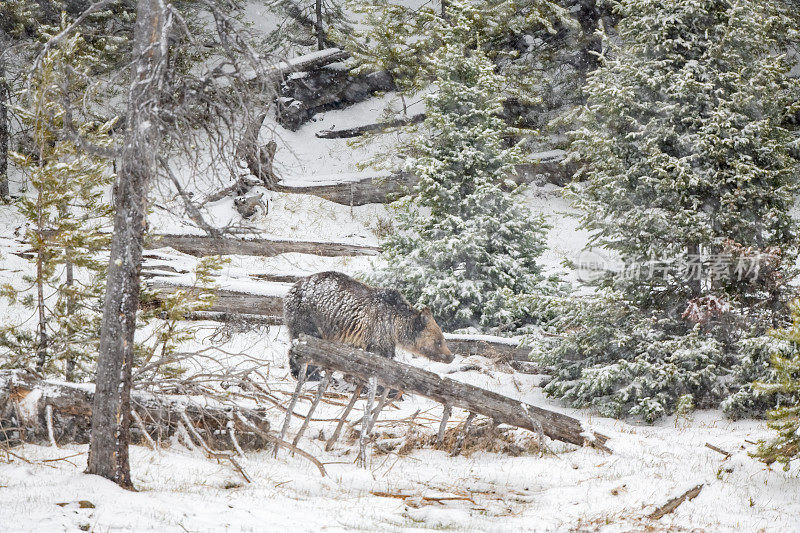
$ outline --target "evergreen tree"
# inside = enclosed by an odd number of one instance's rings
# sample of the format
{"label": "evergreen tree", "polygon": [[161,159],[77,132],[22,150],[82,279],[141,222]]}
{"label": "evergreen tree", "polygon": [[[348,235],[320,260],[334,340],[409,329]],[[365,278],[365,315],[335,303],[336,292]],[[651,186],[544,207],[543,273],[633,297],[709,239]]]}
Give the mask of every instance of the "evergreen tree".
{"label": "evergreen tree", "polygon": [[[33,354],[37,370],[52,373],[59,366],[70,380],[95,354],[104,264],[97,259],[97,252],[107,248],[109,238],[100,231],[108,223],[109,207],[103,196],[113,177],[108,161],[83,152],[72,142],[62,138],[61,131],[66,116],[64,102],[71,104],[86,91],[87,71],[94,62],[95,55],[80,36],[76,35],[45,56],[41,68],[32,78],[27,107],[15,109],[32,133],[34,154],[11,153],[12,159],[26,174],[34,193],[19,198],[17,205],[27,222],[26,241],[31,245],[33,274],[23,277],[32,290],[5,284],[1,292],[13,303],[20,299],[22,304],[36,311],[36,333],[18,323],[0,328],[0,345],[10,350],[3,366],[26,365]],[[88,121],[75,125],[82,136],[99,146],[110,147],[111,141],[108,132],[115,122],[99,123]],[[64,86],[70,86],[70,91],[65,93]]]}
{"label": "evergreen tree", "polygon": [[773,439],[761,442],[756,455],[769,464],[776,462],[784,463],[784,468],[788,469],[790,461],[800,458],[800,307],[795,302],[792,314],[793,321],[791,326],[779,332],[778,336],[790,344],[791,349],[773,355],[772,364],[774,375],[770,381],[758,383],[757,386],[760,390],[778,397],[778,406],[769,413],[770,421],[767,425],[778,433]]}
{"label": "evergreen tree", "polygon": [[[439,7],[427,3],[415,8],[387,0],[364,3],[353,0],[347,6],[362,17],[360,26],[339,39],[355,56],[361,70],[368,71],[385,70],[393,75],[399,94],[404,100],[424,89],[437,78],[437,70],[431,59],[443,42],[441,27],[451,2],[442,2]],[[534,36],[553,36],[562,28],[571,28],[575,26],[567,10],[550,0],[482,0],[473,4],[476,14],[471,23],[471,29],[481,47],[505,77],[504,91],[517,104],[532,104],[541,102],[541,85],[544,81],[540,75],[541,65],[531,63],[529,52],[534,48],[525,41],[534,41]]]}
{"label": "evergreen tree", "polygon": [[558,372],[545,391],[579,405],[593,405],[612,417],[636,413],[650,421],[672,411],[679,398],[690,394],[699,408],[721,403],[731,415],[760,410],[766,405],[749,388],[775,347],[766,330],[781,322],[789,292],[785,283],[797,253],[795,225],[789,213],[797,190],[799,164],[791,152],[798,139],[786,121],[800,99],[800,85],[788,76],[789,64],[777,51],[788,20],[772,1],[680,0],[666,4],[650,0],[625,0],[617,5],[619,46],[608,39],[600,68],[590,75],[586,90],[588,101],[579,118],[583,126],[573,133],[573,157],[584,162],[585,183],[574,186],[576,204],[584,211],[583,227],[593,232],[593,242],[613,252],[627,268],[600,278],[598,301],[568,312],[572,330],[546,359],[555,363]]}
{"label": "evergreen tree", "polygon": [[523,207],[519,191],[505,192],[502,187],[515,187],[508,178],[521,158],[519,147],[505,145],[509,130],[498,114],[502,106],[503,78],[494,72],[494,66],[481,49],[474,28],[475,21],[481,19],[478,10],[461,3],[453,3],[440,28],[441,45],[431,60],[436,76],[436,92],[426,98],[426,118],[422,126],[423,134],[405,148],[412,159],[409,169],[420,177],[412,196],[398,204],[397,231],[382,244],[388,266],[381,276],[382,280],[396,286],[416,303],[430,306],[439,322],[447,328],[479,327],[505,330],[520,326],[528,317],[529,296],[538,290],[542,277],[536,258],[543,252],[545,224]]}
{"label": "evergreen tree", "polygon": [[273,33],[272,37],[273,47],[288,48],[287,44],[303,47],[313,47],[320,50],[336,45],[330,41],[340,36],[347,34],[352,28],[343,9],[344,0],[269,0],[268,5],[285,18]]}

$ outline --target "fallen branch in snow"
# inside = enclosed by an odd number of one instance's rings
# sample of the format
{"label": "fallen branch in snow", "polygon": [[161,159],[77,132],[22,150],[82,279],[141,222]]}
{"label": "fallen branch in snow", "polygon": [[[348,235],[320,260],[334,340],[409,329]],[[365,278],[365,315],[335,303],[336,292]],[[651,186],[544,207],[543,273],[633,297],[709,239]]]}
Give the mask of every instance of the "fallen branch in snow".
{"label": "fallen branch in snow", "polygon": [[700,484],[683,493],[682,495],[671,499],[666,503],[651,513],[648,518],[655,520],[659,519],[667,514],[671,513],[677,509],[685,501],[694,499],[700,492],[705,484]]}
{"label": "fallen branch in snow", "polygon": [[726,459],[730,457],[731,453],[724,450],[713,445],[709,443],[705,443],[705,447],[706,447],[712,450],[725,456]]}
{"label": "fallen branch in snow", "polygon": [[426,117],[425,113],[421,113],[413,116],[402,118],[350,128],[335,130],[326,130],[320,131],[315,134],[318,138],[328,139],[351,138],[360,136],[366,133],[383,131],[388,129],[421,123]]}
{"label": "fallen branch in snow", "polygon": [[611,451],[605,446],[608,436],[586,432],[579,421],[569,416],[530,405],[472,385],[452,380],[421,369],[341,344],[325,341],[302,334],[290,350],[290,354],[300,360],[310,360],[326,371],[340,371],[366,383],[373,376],[383,386],[424,396],[441,403],[486,416],[498,423],[503,423],[537,432],[540,426],[545,435],[552,439],[580,445],[590,445],[606,451]]}
{"label": "fallen branch in snow", "polygon": [[417,496],[408,494],[384,492],[380,491],[371,491],[370,494],[380,497],[400,499],[406,500],[409,499],[418,499],[425,502],[441,503],[447,501],[466,501],[475,504],[474,500],[470,497],[466,496],[444,496],[440,497],[424,496]]}
{"label": "fallen branch in snow", "polygon": [[242,421],[246,426],[266,440],[269,441],[278,447],[283,447],[307,459],[317,467],[323,477],[327,475],[324,465],[311,454],[277,437],[271,435],[261,430],[248,421]]}
{"label": "fallen branch in snow", "polygon": [[485,336],[479,336],[475,338],[470,338],[460,335],[459,336],[447,334],[445,336],[448,347],[453,353],[466,356],[473,355],[479,355],[487,358],[504,362],[518,361],[527,362],[531,351],[531,347],[519,347],[514,343],[510,343],[503,339],[498,337],[494,340]]}

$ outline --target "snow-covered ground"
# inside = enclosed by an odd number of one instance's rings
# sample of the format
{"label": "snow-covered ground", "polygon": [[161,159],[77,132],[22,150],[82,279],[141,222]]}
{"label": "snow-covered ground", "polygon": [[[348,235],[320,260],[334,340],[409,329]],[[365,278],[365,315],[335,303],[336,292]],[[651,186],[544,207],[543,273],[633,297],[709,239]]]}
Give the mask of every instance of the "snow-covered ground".
{"label": "snow-covered ground", "polygon": [[[101,478],[84,474],[87,446],[66,445],[58,449],[31,445],[15,448],[10,456],[0,449],[0,524],[3,531],[352,531],[416,531],[439,530],[472,531],[800,531],[800,470],[771,470],[747,455],[754,442],[768,434],[761,421],[730,422],[717,411],[695,413],[691,419],[666,419],[654,427],[593,417],[588,412],[563,409],[543,397],[535,386],[538,376],[515,375],[476,356],[467,361],[460,357],[450,365],[405,360],[439,372],[460,368],[467,362],[477,363],[483,371],[457,372],[448,376],[575,416],[588,427],[608,435],[613,454],[548,441],[543,457],[533,452],[519,457],[482,451],[452,459],[447,452],[424,448],[402,454],[370,452],[366,470],[354,465],[355,445],[345,436],[331,453],[324,452],[324,439],[331,434],[333,422],[313,422],[299,445],[324,463],[329,476],[323,477],[310,462],[282,451],[276,459],[267,451],[247,453],[239,462],[253,482],[248,484],[228,463],[219,463],[176,442],[158,453],[137,445],[132,448],[132,474],[138,492],[128,492]],[[434,432],[442,407],[424,399],[408,397],[386,411],[376,429],[376,439],[387,442]],[[259,334],[249,333],[235,342],[263,356],[273,390],[290,390],[285,361],[286,338],[280,327]],[[699,483],[704,485],[699,495],[658,521],[646,518],[654,509]],[[343,407],[323,403],[314,418],[335,418]],[[729,458],[704,446],[708,442],[732,454]],[[455,411],[450,428],[464,419],[465,413]],[[520,442],[535,438],[520,430],[515,433]],[[280,424],[281,412],[272,410],[273,424]],[[360,401],[350,420],[360,417]],[[300,413],[307,409],[308,399],[297,408]],[[300,426],[295,420],[289,436]]]}
{"label": "snow-covered ground", "polygon": [[[406,362],[580,419],[588,428],[609,435],[612,454],[549,442],[542,457],[533,452],[519,456],[481,451],[455,458],[426,446],[408,453],[371,451],[367,470],[354,465],[354,445],[344,437],[332,452],[324,452],[324,439],[331,434],[333,422],[313,422],[299,445],[325,463],[327,478],[305,459],[282,452],[276,459],[268,452],[248,452],[240,462],[253,483],[248,483],[227,463],[219,463],[176,442],[158,453],[139,446],[132,447],[132,474],[138,492],[127,492],[100,478],[84,475],[87,446],[65,445],[58,449],[31,445],[0,452],[0,531],[315,531],[319,530],[406,531],[441,530],[474,531],[800,531],[800,470],[771,470],[747,455],[757,441],[769,435],[763,421],[728,421],[717,411],[694,413],[690,419],[667,418],[654,427],[594,417],[591,412],[566,409],[541,394],[542,376],[520,375],[477,356],[446,365],[415,359]],[[361,172],[356,163],[391,151],[391,136],[375,145],[352,149],[346,141],[316,139],[315,131],[359,125],[376,120],[391,94],[339,111],[329,111],[296,132],[287,132],[269,121],[261,135],[268,139],[273,131],[280,142],[276,169],[294,185],[330,181],[332,176]],[[249,222],[258,236],[375,245],[380,241],[375,231],[391,213],[385,206],[344,207],[316,197],[263,191],[270,207],[269,213]],[[262,294],[279,294],[287,284],[260,282],[257,275],[304,275],[329,269],[353,273],[368,271],[379,257],[320,257],[302,254],[285,254],[273,258],[233,256],[221,273],[220,286]],[[533,213],[544,213],[550,225],[548,248],[542,260],[549,272],[566,271],[563,260],[576,260],[587,239],[559,188],[533,187],[525,193]],[[262,366],[271,390],[287,393],[294,387],[286,365],[287,338],[281,327],[236,334],[223,346],[229,353],[248,354],[246,364]],[[376,427],[377,439],[385,442],[433,434],[441,414],[441,405],[409,396],[386,411]],[[31,264],[10,252],[26,248],[17,241],[21,220],[12,207],[0,206],[0,281],[19,283]],[[161,201],[150,222],[155,232],[197,232],[182,218],[180,205]],[[656,522],[645,517],[657,506],[699,484],[705,484],[698,496]],[[164,264],[190,271],[198,259],[166,249],[149,253],[148,266]],[[240,222],[228,198],[208,206],[206,213],[219,226]],[[343,407],[325,402],[314,418],[334,419]],[[202,323],[197,342],[205,346],[219,342],[209,337],[215,325]],[[19,320],[19,309],[0,305],[0,321]],[[274,427],[281,424],[281,411],[267,405]],[[535,438],[521,429],[513,434],[523,445]],[[731,453],[728,458],[704,446],[707,442]],[[449,427],[455,427],[466,415],[456,411]],[[303,413],[309,404],[306,398],[297,410]],[[360,401],[350,420],[359,418]]]}

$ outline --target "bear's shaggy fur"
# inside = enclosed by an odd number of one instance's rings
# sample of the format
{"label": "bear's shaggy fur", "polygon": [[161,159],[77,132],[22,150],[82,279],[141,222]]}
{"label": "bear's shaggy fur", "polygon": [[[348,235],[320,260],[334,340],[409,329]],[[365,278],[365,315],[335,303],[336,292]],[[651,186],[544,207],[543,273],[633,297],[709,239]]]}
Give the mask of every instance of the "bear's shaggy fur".
{"label": "bear's shaggy fur", "polygon": [[[325,272],[312,275],[297,282],[290,290],[284,301],[284,315],[291,339],[296,339],[302,333],[326,340],[343,343],[390,358],[394,358],[396,346],[435,361],[452,362],[453,355],[448,348],[441,330],[427,308],[419,310],[411,306],[397,290],[375,288],[359,282],[340,272]],[[297,378],[300,369],[297,361],[290,358],[291,373]],[[318,379],[316,369],[308,368],[307,374],[310,379]]]}

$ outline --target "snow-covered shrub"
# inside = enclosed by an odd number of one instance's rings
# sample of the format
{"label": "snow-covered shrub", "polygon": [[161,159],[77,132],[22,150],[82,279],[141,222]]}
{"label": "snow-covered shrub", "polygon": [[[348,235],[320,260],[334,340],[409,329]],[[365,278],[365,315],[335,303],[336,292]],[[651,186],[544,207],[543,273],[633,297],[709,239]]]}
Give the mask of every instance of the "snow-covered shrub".
{"label": "snow-covered shrub", "polygon": [[452,4],[450,17],[442,28],[442,45],[432,59],[437,90],[426,98],[426,118],[422,126],[423,134],[405,149],[412,160],[409,169],[420,178],[411,196],[395,205],[398,214],[396,232],[382,244],[388,267],[376,276],[379,282],[395,286],[415,303],[430,306],[441,325],[449,329],[472,327],[499,330],[513,329],[530,320],[528,312],[535,308],[528,296],[539,293],[544,281],[537,259],[544,249],[545,221],[540,217],[534,217],[524,205],[519,190],[509,178],[522,158],[520,148],[507,142],[510,132],[500,115],[503,101],[503,79],[475,41],[472,25],[478,13],[467,5]]}
{"label": "snow-covered shrub", "polygon": [[[42,373],[63,373],[68,380],[83,377],[96,352],[106,263],[98,258],[98,253],[108,247],[110,240],[102,231],[110,219],[110,207],[104,196],[113,178],[110,161],[84,152],[71,140],[65,137],[62,130],[68,118],[81,137],[100,147],[111,147],[110,131],[115,122],[98,123],[78,113],[78,103],[87,87],[84,81],[90,79],[91,68],[97,61],[96,55],[80,35],[75,35],[45,55],[16,111],[31,139],[31,153],[10,152],[10,158],[25,177],[33,191],[15,202],[25,222],[24,238],[31,248],[30,270],[22,276],[22,283],[3,283],[0,287],[0,296],[28,310],[19,320],[0,326],[0,368],[34,366]],[[71,92],[65,91],[64,86],[70,78],[75,81]],[[70,118],[65,104],[74,108]]]}
{"label": "snow-covered shrub", "polygon": [[767,407],[748,384],[764,374],[774,341],[765,334],[786,319],[786,303],[792,295],[786,282],[797,253],[796,225],[789,214],[798,188],[799,163],[792,155],[798,138],[785,118],[800,102],[800,84],[788,76],[789,64],[777,51],[788,26],[779,4],[768,1],[682,0],[666,3],[649,0],[625,0],[617,4],[619,41],[606,40],[600,68],[591,75],[586,86],[587,103],[578,118],[581,127],[573,133],[571,160],[583,162],[583,182],[572,187],[576,203],[583,211],[582,226],[593,232],[593,243],[613,251],[626,267],[624,272],[610,272],[595,283],[604,292],[592,304],[572,312],[572,321],[564,320],[565,337],[548,357],[558,371],[546,391],[578,405],[591,405],[610,416],[640,415],[649,421],[674,410],[678,399],[689,393],[699,408],[723,404],[731,416],[754,413]]}
{"label": "snow-covered shrub", "polygon": [[777,396],[777,405],[769,414],[769,427],[778,433],[774,438],[760,443],[757,455],[766,463],[781,462],[787,470],[791,461],[800,458],[800,306],[794,305],[792,316],[793,320],[792,325],[778,332],[776,336],[788,345],[782,352],[776,352],[771,361],[771,376],[756,384],[756,390],[763,394]]}

